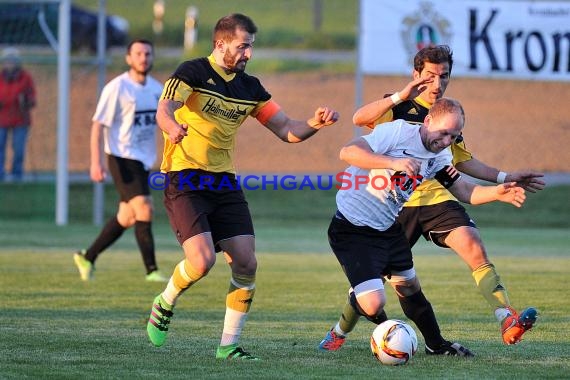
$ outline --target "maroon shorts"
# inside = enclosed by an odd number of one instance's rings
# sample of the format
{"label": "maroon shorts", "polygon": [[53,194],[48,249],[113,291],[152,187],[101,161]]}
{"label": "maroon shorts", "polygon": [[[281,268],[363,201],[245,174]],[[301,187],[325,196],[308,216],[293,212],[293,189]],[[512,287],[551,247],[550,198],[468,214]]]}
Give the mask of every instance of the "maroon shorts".
{"label": "maroon shorts", "polygon": [[[229,173],[213,173],[197,170],[184,170],[184,171],[168,173],[168,185],[164,191],[164,203],[171,226],[180,244],[192,237],[205,232],[211,232],[216,251],[220,251],[219,242],[236,236],[247,235],[254,235],[252,219],[246,199],[233,174]],[[203,175],[208,177],[208,186],[203,186]]]}

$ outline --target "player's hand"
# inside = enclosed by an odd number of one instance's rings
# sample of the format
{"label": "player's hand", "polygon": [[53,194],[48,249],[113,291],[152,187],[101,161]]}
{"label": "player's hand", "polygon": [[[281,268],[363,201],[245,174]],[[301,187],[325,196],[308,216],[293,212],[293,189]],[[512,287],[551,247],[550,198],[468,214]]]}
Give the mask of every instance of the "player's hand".
{"label": "player's hand", "polygon": [[90,165],[90,177],[93,182],[103,182],[106,178],[107,174],[105,169],[104,166],[99,163],[95,163]]}
{"label": "player's hand", "polygon": [[404,172],[411,177],[415,176],[419,173],[421,165],[421,161],[413,158],[395,158],[393,164],[391,168],[397,171]]}
{"label": "player's hand", "polygon": [[515,172],[507,173],[505,180],[507,182],[516,182],[517,185],[528,191],[532,193],[536,193],[536,191],[543,190],[546,185],[546,183],[542,180],[540,178],[544,177],[544,174],[530,171],[521,171],[519,172]]}
{"label": "player's hand", "polygon": [[415,79],[408,83],[402,90],[398,92],[400,99],[405,100],[413,99],[420,95],[427,88],[426,84],[432,82],[434,78],[426,77],[422,77]]}
{"label": "player's hand", "polygon": [[187,132],[188,126],[185,124],[175,124],[173,128],[170,129],[168,134],[170,142],[174,144],[177,144],[181,142],[186,135],[187,137]]}
{"label": "player's hand", "polygon": [[517,186],[516,182],[509,182],[497,186],[497,190],[498,200],[503,202],[512,204],[516,207],[520,208],[526,199],[525,191],[521,186]]}
{"label": "player's hand", "polygon": [[318,107],[315,111],[313,118],[308,121],[309,125],[313,128],[318,130],[323,127],[331,125],[337,122],[339,118],[339,113],[336,111],[328,107]]}

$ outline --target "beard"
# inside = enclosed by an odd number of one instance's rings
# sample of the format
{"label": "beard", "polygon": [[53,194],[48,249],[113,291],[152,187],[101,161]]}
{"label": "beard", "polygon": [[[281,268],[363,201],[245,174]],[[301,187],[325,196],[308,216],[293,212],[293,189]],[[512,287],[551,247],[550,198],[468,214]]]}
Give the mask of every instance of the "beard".
{"label": "beard", "polygon": [[235,55],[231,55],[229,51],[226,51],[224,55],[223,60],[226,70],[230,72],[237,73],[244,72],[246,67],[247,61],[247,59],[239,60],[237,60]]}

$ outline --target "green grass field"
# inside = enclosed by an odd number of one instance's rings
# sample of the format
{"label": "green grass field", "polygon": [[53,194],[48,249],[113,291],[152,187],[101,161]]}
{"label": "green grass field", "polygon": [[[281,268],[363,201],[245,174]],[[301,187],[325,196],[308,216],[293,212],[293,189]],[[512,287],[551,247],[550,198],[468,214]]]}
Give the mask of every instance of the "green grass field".
{"label": "green grass field", "polygon": [[[415,264],[426,294],[435,308],[444,335],[469,347],[478,355],[472,360],[447,357],[427,357],[423,351],[423,339],[419,336],[421,349],[406,367],[386,367],[377,363],[370,353],[368,339],[374,326],[363,319],[340,352],[320,353],[315,348],[335,320],[345,299],[346,280],[326,243],[325,230],[334,207],[334,193],[322,191],[252,191],[247,194],[256,224],[259,267],[256,298],[241,343],[264,361],[253,363],[215,361],[214,354],[221,332],[229,271],[221,258],[209,276],[180,298],[166,345],[156,349],[146,339],[145,325],[153,298],[164,285],[144,282],[144,269],[131,232],[127,234],[97,262],[96,280],[82,284],[72,262],[72,250],[86,246],[99,230],[90,224],[91,190],[89,183],[71,186],[70,225],[58,228],[53,222],[53,184],[1,184],[0,193],[0,293],[2,299],[0,333],[0,379],[42,378],[144,379],[160,377],[177,378],[253,379],[370,378],[558,379],[567,378],[570,370],[570,310],[567,280],[570,267],[568,186],[552,187],[530,196],[522,210],[495,204],[469,209],[478,222],[490,254],[509,290],[510,299],[516,307],[535,306],[540,310],[540,322],[517,347],[502,345],[497,324],[488,305],[477,292],[467,267],[452,253],[422,242],[415,247]],[[159,194],[155,194],[157,213],[155,229],[159,266],[169,273],[182,256],[169,229]],[[391,290],[386,311],[393,318],[405,319]],[[112,186],[107,186],[106,211],[111,216],[114,204]]]}

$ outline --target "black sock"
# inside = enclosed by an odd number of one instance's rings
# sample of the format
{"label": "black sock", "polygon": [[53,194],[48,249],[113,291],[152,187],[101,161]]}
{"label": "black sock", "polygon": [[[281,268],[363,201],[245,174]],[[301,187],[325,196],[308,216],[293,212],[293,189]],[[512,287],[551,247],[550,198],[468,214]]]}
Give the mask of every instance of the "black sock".
{"label": "black sock", "polygon": [[423,293],[423,292],[420,288],[420,291],[410,296],[399,298],[402,309],[407,317],[413,321],[423,335],[426,345],[432,348],[439,348],[445,341],[441,334],[439,326],[437,322],[435,314],[431,305]]}
{"label": "black sock", "polygon": [[152,233],[151,222],[141,221],[135,221],[135,237],[140,250],[145,267],[148,274],[156,270],[157,270],[157,266],[155,256],[155,250],[154,241]]}
{"label": "black sock", "polygon": [[125,230],[125,228],[119,224],[116,216],[107,221],[105,225],[97,238],[87,250],[85,256],[87,260],[93,263],[96,259],[98,255],[111,245],[122,235]]}

